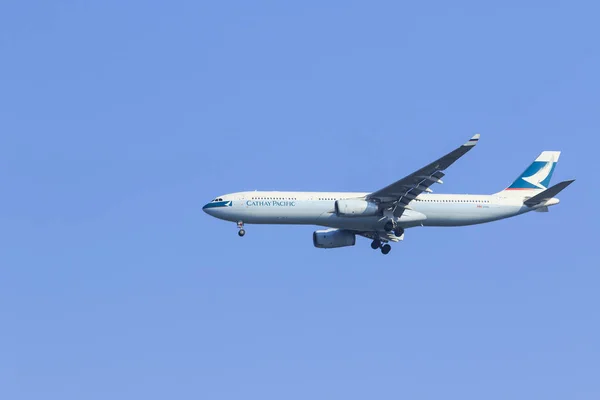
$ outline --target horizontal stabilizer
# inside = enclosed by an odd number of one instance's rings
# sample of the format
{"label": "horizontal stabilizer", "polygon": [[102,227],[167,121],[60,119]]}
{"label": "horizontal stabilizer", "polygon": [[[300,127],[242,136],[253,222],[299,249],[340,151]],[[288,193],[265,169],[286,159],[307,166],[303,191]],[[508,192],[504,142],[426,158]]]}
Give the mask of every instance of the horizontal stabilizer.
{"label": "horizontal stabilizer", "polygon": [[557,184],[530,198],[524,201],[524,204],[528,206],[533,206],[541,203],[550,199],[551,199],[568,186],[576,180],[567,180],[569,181],[564,181]]}

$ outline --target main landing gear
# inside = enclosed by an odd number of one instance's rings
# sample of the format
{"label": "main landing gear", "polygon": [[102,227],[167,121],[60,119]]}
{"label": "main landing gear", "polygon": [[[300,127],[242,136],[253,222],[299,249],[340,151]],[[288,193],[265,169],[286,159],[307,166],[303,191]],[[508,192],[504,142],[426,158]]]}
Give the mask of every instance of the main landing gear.
{"label": "main landing gear", "polygon": [[238,235],[241,237],[243,237],[245,234],[246,233],[243,227],[244,227],[244,225],[243,221],[238,221],[237,226],[239,228]]}
{"label": "main landing gear", "polygon": [[382,244],[382,242],[381,241],[376,239],[377,240],[373,240],[373,242],[371,244],[372,249],[376,250],[377,249],[381,249],[382,254],[386,255],[387,254],[391,251],[391,246],[388,244]]}
{"label": "main landing gear", "polygon": [[384,230],[387,232],[391,232],[393,231],[395,236],[400,237],[404,234],[404,230],[402,227],[394,225],[393,221],[390,220],[386,222],[384,226]]}
{"label": "main landing gear", "polygon": [[382,254],[386,255],[387,254],[391,251],[391,246],[388,244],[386,244],[382,246],[381,249]]}
{"label": "main landing gear", "polygon": [[384,228],[384,229],[386,232],[390,232],[394,229],[394,225],[393,221],[389,220],[385,223]]}

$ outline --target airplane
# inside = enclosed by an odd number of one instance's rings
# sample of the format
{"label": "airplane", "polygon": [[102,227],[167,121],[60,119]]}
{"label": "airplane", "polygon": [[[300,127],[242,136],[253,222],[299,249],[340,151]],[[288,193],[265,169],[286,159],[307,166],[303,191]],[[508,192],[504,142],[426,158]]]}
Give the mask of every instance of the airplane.
{"label": "airplane", "polygon": [[228,194],[217,197],[203,207],[203,211],[216,218],[237,223],[239,237],[245,235],[244,224],[292,224],[315,225],[329,228],[313,232],[313,243],[315,247],[328,249],[356,245],[356,235],[371,239],[371,248],[387,255],[391,249],[390,242],[404,241],[405,229],[421,226],[461,226],[485,223],[512,217],[533,211],[546,213],[549,207],[560,203],[555,196],[575,180],[568,180],[549,187],[550,180],[560,155],[560,151],[543,151],[527,169],[506,189],[490,195],[432,194],[431,185],[443,183],[444,171],[478,143],[480,135],[476,134],[466,143],[435,161],[405,177],[375,192],[312,192],[248,191]]}

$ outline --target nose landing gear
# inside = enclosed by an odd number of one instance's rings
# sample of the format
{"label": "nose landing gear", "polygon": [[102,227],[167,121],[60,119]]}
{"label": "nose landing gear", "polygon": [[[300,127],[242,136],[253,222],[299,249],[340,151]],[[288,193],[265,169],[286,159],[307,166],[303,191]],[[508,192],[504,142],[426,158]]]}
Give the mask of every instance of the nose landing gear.
{"label": "nose landing gear", "polygon": [[239,228],[238,235],[241,237],[243,237],[245,234],[246,233],[243,227],[244,227],[244,225],[243,221],[238,221],[237,226]]}

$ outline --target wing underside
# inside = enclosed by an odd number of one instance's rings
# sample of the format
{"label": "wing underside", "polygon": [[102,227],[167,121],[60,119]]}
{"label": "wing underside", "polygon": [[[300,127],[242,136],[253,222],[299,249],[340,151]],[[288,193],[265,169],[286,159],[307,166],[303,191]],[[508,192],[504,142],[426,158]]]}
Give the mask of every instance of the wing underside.
{"label": "wing underside", "polygon": [[383,243],[392,242],[398,242],[404,240],[404,233],[401,237],[396,237],[393,233],[389,232],[379,231],[365,231],[363,232],[355,232],[359,235],[372,240],[378,240]]}

